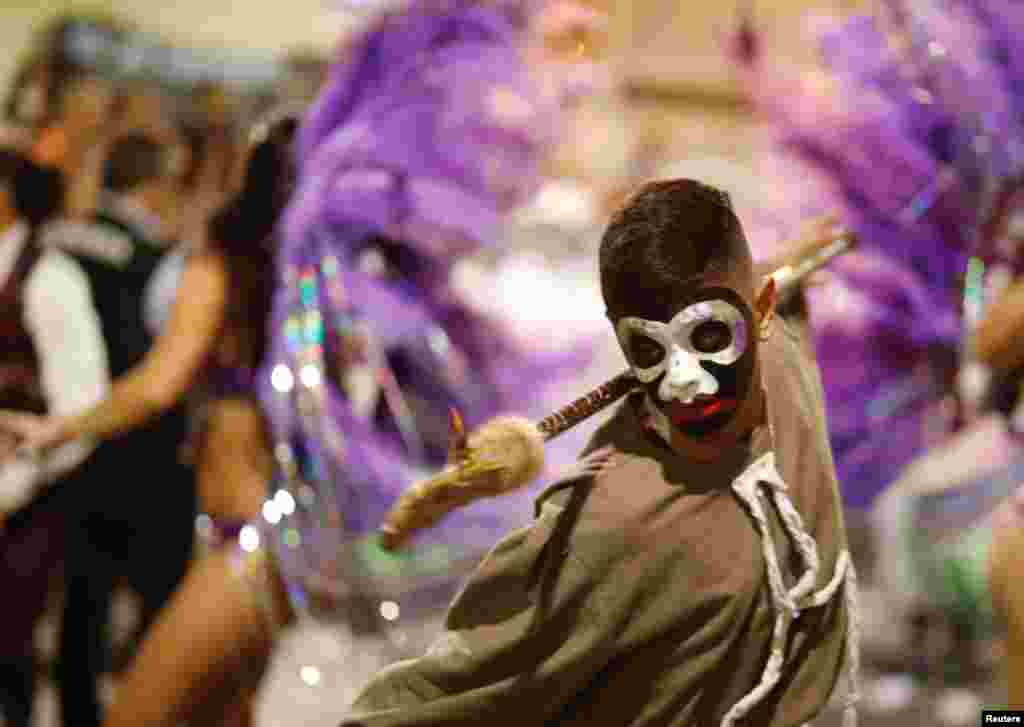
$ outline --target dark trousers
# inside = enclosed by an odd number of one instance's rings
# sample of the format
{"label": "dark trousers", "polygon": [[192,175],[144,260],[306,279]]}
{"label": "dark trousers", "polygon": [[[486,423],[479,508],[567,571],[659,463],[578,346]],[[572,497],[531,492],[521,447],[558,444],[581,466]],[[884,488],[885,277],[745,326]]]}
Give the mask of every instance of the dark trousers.
{"label": "dark trousers", "polygon": [[[146,631],[182,580],[192,555],[196,502],[194,481],[186,468],[174,467],[145,484],[152,497],[139,500],[134,516],[120,503],[100,512],[93,508],[68,524],[66,538],[64,615],[60,636],[58,668],[62,722],[68,727],[98,727],[103,719],[98,688],[99,677],[108,670],[111,662],[109,634],[112,596],[117,585],[125,581],[140,597],[142,635]],[[132,477],[129,472],[121,471],[120,478]]]}
{"label": "dark trousers", "polygon": [[15,727],[27,727],[30,722],[35,691],[34,629],[46,606],[53,579],[59,569],[63,533],[61,516],[54,508],[44,508],[16,527],[12,525],[0,534],[0,578],[6,589],[0,629],[0,724]]}
{"label": "dark trousers", "polygon": [[35,660],[30,653],[19,658],[5,658],[0,664],[0,723],[7,727],[30,727],[35,691]]}

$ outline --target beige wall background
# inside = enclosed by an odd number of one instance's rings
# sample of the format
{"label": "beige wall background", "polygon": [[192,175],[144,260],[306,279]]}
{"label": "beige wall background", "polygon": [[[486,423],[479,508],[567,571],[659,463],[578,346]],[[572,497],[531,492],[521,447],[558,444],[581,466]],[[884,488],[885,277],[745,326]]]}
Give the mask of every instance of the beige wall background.
{"label": "beige wall background", "polygon": [[816,53],[808,34],[808,19],[815,14],[842,15],[869,9],[872,0],[635,0],[626,0],[612,5],[612,46],[619,74],[632,90],[630,108],[641,135],[669,141],[667,155],[676,159],[715,155],[746,161],[750,153],[752,129],[734,76],[723,59],[724,44],[745,11],[752,14],[761,32],[766,57],[808,66],[816,62]]}
{"label": "beige wall background", "polygon": [[[804,35],[804,17],[810,12],[845,13],[866,7],[869,0],[582,0],[610,14],[609,51],[617,71],[633,88],[623,113],[632,132],[645,139],[659,139],[666,146],[666,161],[717,156],[745,162],[751,148],[749,122],[726,64],[722,60],[722,42],[739,17],[740,8],[750,8],[763,31],[770,56],[811,64],[815,56]],[[296,46],[329,50],[349,23],[340,8],[346,0],[89,0],[0,0],[0,46],[7,51],[0,56],[0,83],[6,88],[16,63],[29,44],[36,28],[53,16],[69,9],[94,10],[114,15],[178,44],[284,54]]]}
{"label": "beige wall background", "polygon": [[[801,17],[810,9],[845,12],[866,4],[866,0],[725,0],[713,3],[706,0],[587,0],[590,4],[606,10],[611,18],[611,49],[620,59],[624,73],[670,86],[683,84],[727,93],[730,79],[720,60],[721,39],[736,19],[738,6],[751,5],[759,22],[768,32],[770,51],[805,62],[814,56],[800,35]],[[304,45],[328,50],[345,26],[345,13],[337,11],[345,0],[278,0],[270,3],[257,0],[92,0],[85,3],[68,0],[0,0],[0,45],[5,51],[0,58],[0,82],[6,83],[11,68],[30,41],[33,29],[53,15],[72,8],[109,12],[178,43],[197,46],[276,51]]]}
{"label": "beige wall background", "polygon": [[32,41],[34,31],[51,18],[69,10],[77,10],[113,15],[146,31],[165,37],[168,41],[187,46],[210,48],[228,48],[243,51],[278,53],[297,47],[311,47],[329,51],[346,25],[346,15],[331,10],[338,5],[332,0],[95,0],[85,3],[66,0],[0,0],[0,46],[4,51],[0,56],[0,88],[7,88],[17,63]]}
{"label": "beige wall background", "polygon": [[634,0],[615,3],[613,7],[613,47],[622,54],[619,59],[621,71],[628,77],[663,87],[682,87],[698,93],[729,95],[733,88],[731,76],[722,61],[723,43],[743,13],[751,12],[763,34],[767,56],[806,64],[814,61],[815,53],[804,32],[808,13],[843,14],[868,6],[868,0],[703,0]]}
{"label": "beige wall background", "polygon": [[0,0],[0,49],[4,49],[0,56],[0,97],[4,97],[21,56],[30,43],[34,29],[51,17],[61,6],[59,2],[46,2],[46,0]]}

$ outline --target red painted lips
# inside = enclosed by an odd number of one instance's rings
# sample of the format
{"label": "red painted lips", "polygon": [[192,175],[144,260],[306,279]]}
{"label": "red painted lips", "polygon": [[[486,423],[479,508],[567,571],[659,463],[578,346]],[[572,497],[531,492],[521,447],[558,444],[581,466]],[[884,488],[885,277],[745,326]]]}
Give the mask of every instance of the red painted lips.
{"label": "red painted lips", "polygon": [[678,402],[671,403],[667,408],[667,412],[673,423],[679,426],[683,426],[695,423],[725,412],[730,412],[738,406],[735,399],[710,396],[699,396],[691,404],[682,404]]}

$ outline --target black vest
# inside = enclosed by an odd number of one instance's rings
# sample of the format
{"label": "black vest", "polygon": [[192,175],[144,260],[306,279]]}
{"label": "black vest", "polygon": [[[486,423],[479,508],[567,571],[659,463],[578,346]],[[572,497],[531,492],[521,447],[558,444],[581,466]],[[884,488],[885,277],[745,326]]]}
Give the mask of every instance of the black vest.
{"label": "black vest", "polygon": [[37,352],[31,336],[24,324],[23,294],[26,282],[41,254],[41,249],[30,239],[22,248],[6,281],[0,287],[0,409],[10,409],[41,414],[46,412],[46,404],[40,381]]}
{"label": "black vest", "polygon": [[164,252],[147,238],[134,226],[107,213],[99,213],[94,219],[94,224],[101,228],[108,228],[111,234],[123,236],[131,242],[132,256],[121,266],[111,261],[72,252],[88,277],[108,354],[111,378],[115,378],[122,375],[142,360],[153,342],[144,322],[144,296],[149,281]]}
{"label": "black vest", "polygon": [[[141,427],[103,442],[97,449],[84,470],[87,476],[107,480],[102,489],[113,497],[98,497],[94,504],[109,514],[120,513],[130,516],[141,508],[150,508],[188,490],[194,490],[194,483],[180,481],[184,477],[191,479],[190,471],[182,465],[180,454],[187,435],[186,407],[182,404],[171,408]],[[129,222],[108,213],[95,215],[94,225],[131,241],[131,256],[123,263],[70,251],[87,275],[108,355],[111,376],[114,380],[142,361],[154,342],[144,323],[144,305],[146,286],[165,252]]]}

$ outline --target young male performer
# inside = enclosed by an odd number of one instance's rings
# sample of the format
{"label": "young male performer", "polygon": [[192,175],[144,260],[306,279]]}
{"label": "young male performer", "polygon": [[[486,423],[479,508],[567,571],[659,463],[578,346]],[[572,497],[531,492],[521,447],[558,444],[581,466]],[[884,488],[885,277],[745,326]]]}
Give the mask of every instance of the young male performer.
{"label": "young male performer", "polygon": [[359,696],[345,726],[499,725],[743,725],[799,727],[812,721],[826,705],[846,661],[850,667],[847,724],[854,722],[856,651],[855,588],[824,419],[820,380],[793,331],[773,316],[774,282],[757,289],[750,249],[726,194],[689,179],[647,184],[613,219],[603,238],[600,254],[601,285],[608,315],[636,377],[642,384],[596,433],[576,471],[540,496],[535,523],[501,541],[476,571],[450,609],[444,633],[425,656],[383,670]]}

